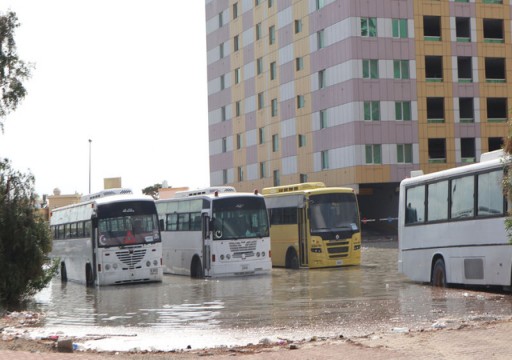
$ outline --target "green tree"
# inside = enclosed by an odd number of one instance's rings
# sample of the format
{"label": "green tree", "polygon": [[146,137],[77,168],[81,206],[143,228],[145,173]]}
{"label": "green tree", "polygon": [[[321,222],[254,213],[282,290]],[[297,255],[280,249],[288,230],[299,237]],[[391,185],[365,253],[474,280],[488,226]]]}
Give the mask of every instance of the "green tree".
{"label": "green tree", "polygon": [[19,307],[24,301],[46,286],[57,271],[57,262],[50,261],[48,254],[51,250],[52,242],[48,224],[38,212],[36,206],[37,196],[34,191],[34,177],[30,174],[23,174],[12,169],[10,161],[6,159],[0,159],[0,306],[6,309]]}
{"label": "green tree", "polygon": [[20,25],[17,17],[14,12],[7,12],[6,14],[0,13],[0,88],[1,92],[0,101],[0,128],[3,132],[3,120],[8,114],[16,109],[19,103],[23,100],[27,93],[22,81],[29,79],[32,66],[34,65],[27,64],[20,59],[17,54],[16,43],[14,39],[15,29]]}
{"label": "green tree", "polygon": [[162,187],[162,184],[156,184],[147,187],[141,190],[143,194],[152,196],[154,200],[158,199],[159,195],[159,189],[163,188]]}

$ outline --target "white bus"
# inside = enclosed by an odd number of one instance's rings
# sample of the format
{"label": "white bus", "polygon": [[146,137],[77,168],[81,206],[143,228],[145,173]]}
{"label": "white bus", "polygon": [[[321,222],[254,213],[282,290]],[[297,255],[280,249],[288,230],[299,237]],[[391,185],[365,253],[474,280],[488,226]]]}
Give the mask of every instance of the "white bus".
{"label": "white bus", "polygon": [[450,284],[488,286],[511,286],[512,262],[512,247],[505,228],[505,221],[508,211],[508,205],[502,189],[502,182],[506,164],[502,150],[481,155],[481,162],[429,174],[416,176],[403,180],[400,185],[398,230],[399,248],[398,269],[413,281],[429,283],[435,286],[445,286]]}
{"label": "white bus", "polygon": [[80,203],[53,209],[50,216],[50,226],[53,237],[53,248],[50,254],[52,258],[60,259],[60,276],[62,281],[72,281],[84,283],[89,286],[162,281],[163,276],[162,261],[162,247],[155,204],[151,197],[133,195],[129,189],[112,189],[82,197]]}
{"label": "white bus", "polygon": [[268,216],[263,196],[250,193],[237,193],[233,187],[220,187],[189,191],[177,192],[174,198],[158,200],[156,202],[162,236],[164,274],[188,275],[197,278],[270,273],[272,267],[271,259]]}

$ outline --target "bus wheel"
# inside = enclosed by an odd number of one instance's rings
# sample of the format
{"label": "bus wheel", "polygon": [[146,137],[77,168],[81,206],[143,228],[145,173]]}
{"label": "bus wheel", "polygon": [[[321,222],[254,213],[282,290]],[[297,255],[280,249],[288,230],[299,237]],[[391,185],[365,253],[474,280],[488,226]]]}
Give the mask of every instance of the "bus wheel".
{"label": "bus wheel", "polygon": [[86,267],[85,271],[86,275],[86,285],[91,287],[92,286],[94,285],[94,282],[92,268],[90,264],[87,264]]}
{"label": "bus wheel", "polygon": [[288,251],[286,259],[286,265],[285,263],[286,268],[293,269],[299,269],[299,264],[298,257],[296,251],[292,249],[293,250]]}
{"label": "bus wheel", "polygon": [[191,277],[193,278],[197,278],[199,279],[204,277],[203,272],[202,266],[200,261],[196,258],[194,258],[191,265]]}
{"label": "bus wheel", "polygon": [[440,258],[435,261],[432,272],[432,281],[431,279],[432,286],[439,287],[446,287],[446,273],[444,259]]}
{"label": "bus wheel", "polygon": [[61,282],[67,282],[67,274],[66,267],[64,262],[61,263],[60,272],[61,278]]}

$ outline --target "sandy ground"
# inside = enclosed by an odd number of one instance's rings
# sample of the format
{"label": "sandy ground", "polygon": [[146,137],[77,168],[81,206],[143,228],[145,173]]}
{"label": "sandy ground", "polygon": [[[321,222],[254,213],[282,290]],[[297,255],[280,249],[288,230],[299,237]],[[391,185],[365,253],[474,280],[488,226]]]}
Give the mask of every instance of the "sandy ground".
{"label": "sandy ground", "polygon": [[[266,344],[233,348],[219,348],[160,353],[119,353],[75,352],[71,357],[79,359],[128,359],[132,360],[147,359],[189,359],[207,356],[214,359],[224,359],[242,356],[244,360],[259,359],[368,359],[465,359],[507,359],[511,358],[512,346],[510,339],[512,332],[512,319],[495,320],[491,318],[480,317],[469,322],[455,319],[440,320],[428,328],[410,331],[406,328],[392,329],[384,333],[374,333],[361,337],[320,339],[313,337],[307,340],[292,343]],[[56,339],[29,340],[24,336],[38,320],[36,315],[32,315],[14,317],[4,316],[0,319],[0,359],[66,359],[72,355],[58,352]]]}

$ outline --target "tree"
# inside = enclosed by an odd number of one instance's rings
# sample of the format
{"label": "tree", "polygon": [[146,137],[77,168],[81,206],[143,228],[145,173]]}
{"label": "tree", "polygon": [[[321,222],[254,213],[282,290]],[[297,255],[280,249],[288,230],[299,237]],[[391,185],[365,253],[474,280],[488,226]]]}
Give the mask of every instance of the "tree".
{"label": "tree", "polygon": [[[504,138],[503,150],[505,155],[504,162],[505,169],[506,169],[502,184],[503,192],[509,202],[512,201],[512,168],[510,160],[512,156],[512,120],[509,120],[508,125],[508,134]],[[512,245],[512,211],[510,208],[509,211],[508,216],[505,220],[505,227],[507,231],[508,235],[509,241]]]}
{"label": "tree", "polygon": [[142,188],[142,193],[146,195],[149,195],[153,197],[153,199],[157,200],[159,197],[159,189],[163,188],[162,187],[162,184],[154,184],[156,185],[149,186],[143,189]]}
{"label": "tree", "polygon": [[14,12],[7,12],[6,14],[0,13],[0,87],[1,91],[0,102],[0,128],[3,132],[3,120],[8,114],[16,109],[18,105],[24,98],[27,93],[22,81],[29,79],[32,65],[28,65],[18,58],[16,48],[16,44],[14,38],[15,29],[20,25],[17,17]]}
{"label": "tree", "polygon": [[47,285],[56,272],[58,263],[49,259],[48,254],[51,250],[52,242],[48,224],[38,212],[35,206],[37,197],[33,186],[35,179],[31,174],[23,174],[12,169],[10,161],[6,159],[0,159],[0,307],[9,308],[17,307],[25,300]]}

